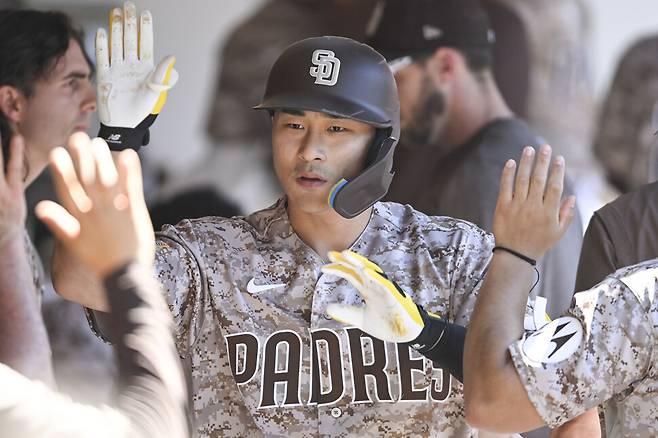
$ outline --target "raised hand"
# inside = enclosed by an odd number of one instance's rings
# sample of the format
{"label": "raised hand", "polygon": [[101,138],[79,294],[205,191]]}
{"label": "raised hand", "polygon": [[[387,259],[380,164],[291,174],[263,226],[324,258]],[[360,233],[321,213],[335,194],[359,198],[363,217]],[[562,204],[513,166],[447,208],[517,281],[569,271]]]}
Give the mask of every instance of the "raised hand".
{"label": "raised hand", "polygon": [[[18,135],[14,135],[11,141],[9,149],[9,157],[3,157],[0,153],[0,167],[3,171],[0,177],[0,247],[10,240],[17,238],[23,239],[24,228],[24,224],[26,216],[26,203],[24,193],[25,188],[24,179],[25,175],[24,162],[24,141],[22,137]],[[7,160],[6,165],[4,160]]]}
{"label": "raised hand", "polygon": [[51,153],[50,158],[55,186],[61,205],[51,201],[41,201],[36,208],[36,214],[77,258],[87,265],[96,274],[101,277],[130,262],[152,263],[154,256],[154,233],[143,198],[141,168],[137,154],[132,150],[122,151],[118,157],[118,172],[106,143],[98,138],[91,140],[85,133],[75,133],[69,140],[69,152],[62,148],[56,148]]}
{"label": "raised hand", "polygon": [[535,150],[531,147],[525,147],[515,176],[516,163],[512,159],[507,162],[502,173],[499,196],[493,220],[493,230],[497,245],[506,247],[533,259],[537,260],[560,239],[566,231],[574,216],[575,196],[570,196],[562,201],[565,166],[564,157],[558,156],[551,167],[551,148],[547,144],[540,147],[537,159],[533,169]]}
{"label": "raised hand", "polygon": [[149,128],[164,106],[167,96],[167,90],[174,86],[178,78],[178,73],[173,68],[175,61],[175,56],[166,56],[155,68],[153,57],[153,20],[149,11],[143,11],[138,18],[135,5],[131,2],[125,2],[123,9],[115,8],[110,13],[110,31],[109,44],[105,29],[98,29],[96,36],[96,49],[99,117],[101,122],[99,137],[105,139],[113,150],[121,150],[128,147],[136,148],[149,143]]}

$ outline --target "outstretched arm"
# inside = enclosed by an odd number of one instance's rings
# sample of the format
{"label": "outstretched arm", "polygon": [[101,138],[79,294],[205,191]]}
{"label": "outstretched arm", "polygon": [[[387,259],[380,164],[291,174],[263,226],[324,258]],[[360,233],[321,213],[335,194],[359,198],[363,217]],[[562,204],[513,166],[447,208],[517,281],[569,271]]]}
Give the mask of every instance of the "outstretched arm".
{"label": "outstretched arm", "polygon": [[502,173],[499,198],[494,219],[494,233],[497,246],[509,249],[495,251],[490,267],[480,290],[466,339],[465,354],[465,396],[467,421],[476,427],[499,432],[514,432],[528,430],[541,426],[543,422],[530,401],[509,355],[507,347],[522,337],[524,311],[528,294],[535,280],[534,266],[522,257],[537,260],[564,234],[573,217],[574,197],[561,201],[565,165],[562,157],[556,158],[550,172],[551,150],[547,145],[541,147],[533,171],[534,149],[525,147],[515,178],[515,164],[513,160],[508,161]]}
{"label": "outstretched arm", "polygon": [[22,137],[15,135],[11,140],[9,157],[0,157],[0,169],[5,169],[3,158],[7,160],[6,171],[0,175],[0,362],[8,365],[29,378],[38,379],[50,385],[54,384],[50,354],[50,348],[39,306],[40,299],[36,290],[29,262],[24,224],[26,215],[26,205],[24,195],[24,170],[23,166],[24,144]]}
{"label": "outstretched arm", "polygon": [[[175,85],[179,76],[174,68],[175,56],[166,56],[156,66],[154,59],[153,17],[149,11],[138,12],[133,2],[125,2],[124,7],[111,9],[109,16],[109,32],[102,28],[98,29],[95,42],[98,90],[98,105],[101,128],[98,136],[106,140],[112,150],[119,151],[127,148],[138,149],[149,142],[150,128],[164,107],[170,89]],[[65,299],[76,302],[90,309],[107,312],[109,308],[100,279],[82,265],[79,260],[62,245],[56,242],[52,263],[52,279],[55,290]]]}
{"label": "outstretched arm", "polygon": [[77,404],[33,382],[20,378],[7,369],[0,369],[1,386],[12,390],[0,392],[0,414],[4,430],[12,430],[11,436],[35,436],[47,430],[49,436],[75,437],[90,436],[141,437],[162,436],[189,437],[186,383],[172,337],[172,319],[152,272],[154,252],[154,236],[142,194],[140,165],[136,153],[131,150],[122,151],[118,158],[119,168],[115,168],[107,145],[100,138],[91,142],[85,134],[72,135],[69,145],[73,158],[63,149],[57,148],[50,154],[54,181],[61,204],[43,200],[37,207],[37,214],[48,226],[71,254],[85,264],[88,270],[103,281],[112,318],[110,330],[116,342],[119,367],[119,392],[115,408],[98,409]]}

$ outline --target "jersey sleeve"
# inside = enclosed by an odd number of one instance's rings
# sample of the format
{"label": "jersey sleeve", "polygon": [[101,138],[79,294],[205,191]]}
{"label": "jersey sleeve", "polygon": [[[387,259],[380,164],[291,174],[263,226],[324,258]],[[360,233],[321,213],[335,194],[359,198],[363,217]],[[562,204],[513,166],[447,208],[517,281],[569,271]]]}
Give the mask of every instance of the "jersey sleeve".
{"label": "jersey sleeve", "polygon": [[157,278],[162,286],[165,300],[170,308],[174,323],[175,342],[181,357],[186,357],[190,348],[195,342],[204,320],[205,307],[208,303],[208,296],[207,283],[205,275],[206,270],[202,254],[202,250],[191,221],[186,220],[179,223],[176,227],[167,225],[156,235],[156,250],[155,265]]}
{"label": "jersey sleeve", "polygon": [[610,277],[592,289],[576,294],[571,308],[566,315],[555,320],[536,331],[528,333],[520,340],[512,344],[509,349],[514,364],[531,402],[547,425],[554,428],[624,391],[645,374],[649,369],[656,339],[648,312],[635,295],[619,280]]}
{"label": "jersey sleeve", "polygon": [[597,212],[592,216],[583,239],[583,243],[578,266],[576,282],[576,291],[586,290],[591,288],[620,267],[616,258],[616,253],[615,248],[604,222]]}

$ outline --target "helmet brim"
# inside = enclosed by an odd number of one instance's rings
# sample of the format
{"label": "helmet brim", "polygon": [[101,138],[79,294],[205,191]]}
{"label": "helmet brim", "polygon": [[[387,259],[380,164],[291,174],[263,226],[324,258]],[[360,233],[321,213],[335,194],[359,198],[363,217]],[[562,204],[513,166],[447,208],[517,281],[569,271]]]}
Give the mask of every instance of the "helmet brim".
{"label": "helmet brim", "polygon": [[366,123],[374,126],[378,128],[387,128],[392,126],[392,120],[388,119],[382,111],[375,108],[364,108],[363,103],[358,104],[337,96],[328,94],[320,95],[317,92],[312,96],[301,94],[290,93],[283,95],[272,96],[253,108],[259,110],[278,110],[286,109],[321,112],[337,117],[350,119]]}

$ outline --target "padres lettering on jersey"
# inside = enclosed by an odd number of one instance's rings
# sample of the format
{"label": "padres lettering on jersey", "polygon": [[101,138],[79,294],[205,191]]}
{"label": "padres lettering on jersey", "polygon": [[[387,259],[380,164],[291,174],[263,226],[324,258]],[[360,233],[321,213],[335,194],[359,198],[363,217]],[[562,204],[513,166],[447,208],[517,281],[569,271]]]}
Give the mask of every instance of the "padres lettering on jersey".
{"label": "padres lettering on jersey", "polygon": [[[311,332],[311,344],[303,347],[300,335],[288,330],[277,331],[267,338],[265,345],[261,346],[256,333],[239,333],[225,336],[231,369],[238,385],[244,384],[256,377],[261,367],[261,393],[259,409],[266,408],[306,405],[332,405],[339,401],[345,392],[345,379],[343,373],[343,351],[337,330],[319,329]],[[450,374],[431,365],[433,370],[439,370],[440,378],[432,377],[430,386],[418,389],[414,379],[414,371],[425,374],[425,363],[430,361],[422,356],[412,358],[408,346],[386,343],[355,328],[346,328],[349,352],[352,389],[352,403],[407,401],[431,401],[444,402],[450,394]],[[302,351],[311,353],[311,385],[310,396],[306,401],[301,399],[301,387]],[[387,359],[386,349],[397,349],[397,376],[386,373]],[[319,351],[324,350],[329,379],[321,378]],[[392,395],[390,379],[397,379],[400,390],[396,398]],[[374,379],[375,394],[368,392],[367,377]],[[276,389],[285,389],[285,397],[276,397]],[[371,357],[367,360],[368,352]]]}

